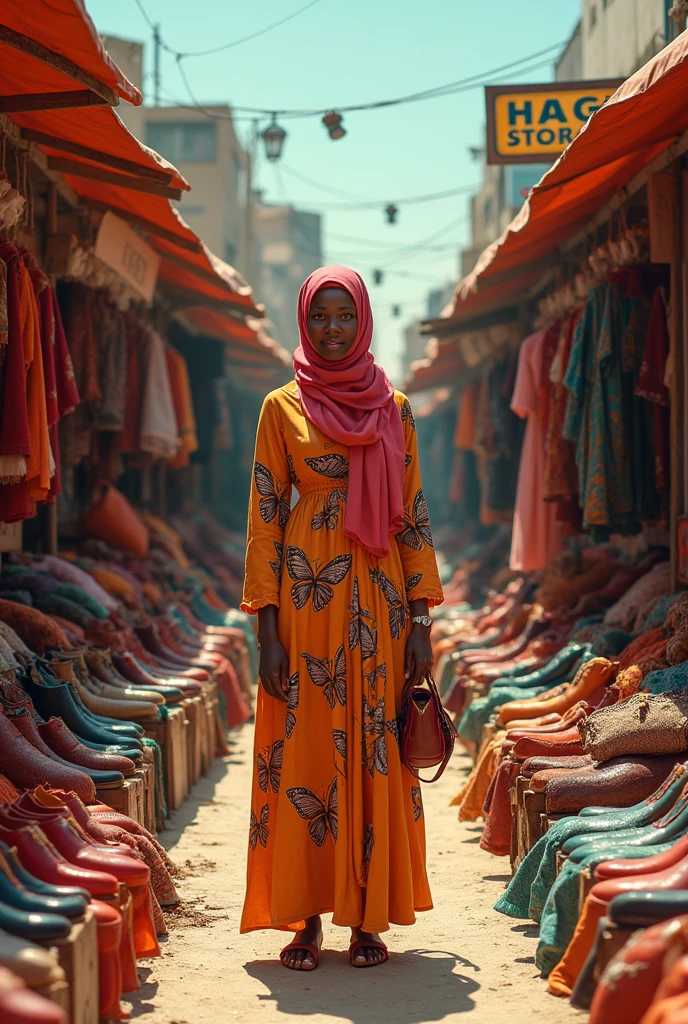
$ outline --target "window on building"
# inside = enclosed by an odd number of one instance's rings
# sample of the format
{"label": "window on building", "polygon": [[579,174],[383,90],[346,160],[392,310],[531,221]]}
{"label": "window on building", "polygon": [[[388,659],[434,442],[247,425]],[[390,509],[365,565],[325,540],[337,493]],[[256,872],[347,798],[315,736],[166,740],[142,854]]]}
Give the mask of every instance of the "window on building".
{"label": "window on building", "polygon": [[188,162],[214,162],[217,157],[217,125],[211,122],[148,122],[146,126],[146,144],[173,163]]}
{"label": "window on building", "polygon": [[597,18],[598,14],[597,9],[597,5],[593,4],[590,9],[590,31],[594,30],[594,29],[597,24]]}
{"label": "window on building", "polygon": [[232,242],[226,239],[224,243],[224,261],[233,266],[236,262],[237,252],[237,246]]}

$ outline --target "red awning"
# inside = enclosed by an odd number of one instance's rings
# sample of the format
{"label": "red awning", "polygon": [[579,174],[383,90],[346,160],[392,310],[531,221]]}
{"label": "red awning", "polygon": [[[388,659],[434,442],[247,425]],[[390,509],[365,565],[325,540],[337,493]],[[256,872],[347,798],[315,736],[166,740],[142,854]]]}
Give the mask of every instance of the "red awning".
{"label": "red awning", "polygon": [[65,92],[100,86],[112,93],[114,102],[120,97],[136,105],[142,102],[141,93],[125,76],[108,55],[82,0],[14,0],[3,5],[0,21],[1,62],[3,79],[17,84],[16,93]]}
{"label": "red awning", "polygon": [[[688,33],[684,32],[621,86],[591,118],[553,166],[534,188],[528,200],[500,238],[485,250],[472,273],[459,284],[450,319],[459,319],[470,313],[483,288],[489,288],[490,277],[514,271],[540,260],[573,234],[644,166],[688,129],[688,105],[685,98],[688,85]],[[503,285],[502,297],[507,298],[523,288],[521,278],[514,277]]]}

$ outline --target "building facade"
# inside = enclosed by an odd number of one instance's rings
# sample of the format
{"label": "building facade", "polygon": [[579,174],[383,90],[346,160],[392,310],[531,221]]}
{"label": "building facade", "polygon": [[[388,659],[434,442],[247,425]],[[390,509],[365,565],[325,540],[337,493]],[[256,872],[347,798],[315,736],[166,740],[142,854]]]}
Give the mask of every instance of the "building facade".
{"label": "building facade", "polygon": [[299,290],[306,277],[323,264],[321,218],[319,214],[300,211],[288,205],[273,205],[256,202],[253,213],[255,261],[259,278],[259,293],[269,297],[269,315],[276,328],[276,333],[282,345],[292,353],[299,343],[296,321],[296,307]]}
{"label": "building facade", "polygon": [[581,32],[582,40],[582,77],[586,79],[607,78],[627,78],[663,48],[670,34],[668,15],[672,0],[583,0]]}

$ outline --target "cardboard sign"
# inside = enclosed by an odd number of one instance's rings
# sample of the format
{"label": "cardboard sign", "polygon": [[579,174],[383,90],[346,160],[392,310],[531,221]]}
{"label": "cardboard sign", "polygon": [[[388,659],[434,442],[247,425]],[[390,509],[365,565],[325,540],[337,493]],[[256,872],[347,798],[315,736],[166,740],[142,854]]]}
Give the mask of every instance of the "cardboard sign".
{"label": "cardboard sign", "polygon": [[147,301],[151,302],[155,289],[161,257],[124,221],[108,210],[104,215],[98,230],[95,248],[95,256],[112,269]]}
{"label": "cardboard sign", "polygon": [[622,84],[622,80],[600,80],[587,82],[553,83],[544,85],[494,86],[485,88],[487,119],[487,164],[538,163],[554,160],[572,141],[589,118]]}

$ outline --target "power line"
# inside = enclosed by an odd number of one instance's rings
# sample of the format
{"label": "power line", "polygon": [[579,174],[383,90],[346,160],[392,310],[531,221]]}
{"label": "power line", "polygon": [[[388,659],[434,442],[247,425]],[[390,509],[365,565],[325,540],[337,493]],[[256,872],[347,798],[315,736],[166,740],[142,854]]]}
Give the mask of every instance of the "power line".
{"label": "power line", "polygon": [[[173,48],[160,37],[160,46],[178,60],[203,56],[207,56],[224,51],[264,35],[294,19],[314,6],[322,0],[311,0],[307,4],[289,14],[259,30],[220,46],[200,51],[188,51],[184,52],[178,51]],[[137,7],[151,30],[155,32],[155,27],[141,0],[135,0]]]}
{"label": "power line", "polygon": [[[340,113],[357,112],[378,109],[453,95],[481,87],[491,80],[499,82],[503,79],[493,77],[511,69],[512,73],[509,77],[525,74],[551,64],[552,57],[538,63],[524,67],[517,67],[559,48],[564,44],[559,43],[521,59],[458,81],[421,92],[391,99],[374,101],[366,103],[346,105],[315,109],[285,109],[252,107],[240,105],[233,105],[234,110],[266,117],[278,116],[291,119],[320,116],[333,109]],[[196,109],[203,111],[204,107],[196,99],[182,64],[183,55],[175,54],[179,71],[190,98]]]}
{"label": "power line", "polygon": [[[317,109],[298,109],[260,108],[235,105],[235,110],[266,116],[277,115],[284,117],[304,117],[321,115],[332,109],[342,113],[375,109],[449,95],[483,84],[485,78],[511,70],[565,46],[568,40],[564,40],[534,53],[499,66],[487,72],[478,73],[469,77],[429,89],[389,99]],[[158,35],[160,45],[175,58],[190,98],[197,109],[203,109],[196,99],[182,65],[182,61],[188,57],[203,56],[219,52],[266,33],[303,13],[321,0],[314,0],[283,18],[259,31],[215,48],[202,51],[179,51],[169,45],[158,31],[141,0],[135,0],[136,5],[152,32]],[[520,73],[533,69],[521,69]]]}
{"label": "power line", "polygon": [[[318,201],[318,205],[324,209],[360,209],[377,208],[388,202],[410,205],[446,198],[474,191],[479,188],[480,184],[471,184],[441,191],[408,197],[389,197],[372,199],[366,199],[361,196],[355,196],[355,198],[363,201],[356,203],[330,203]],[[281,167],[288,174],[314,187],[323,189],[325,191],[335,191],[328,186],[308,178],[286,167]]]}

